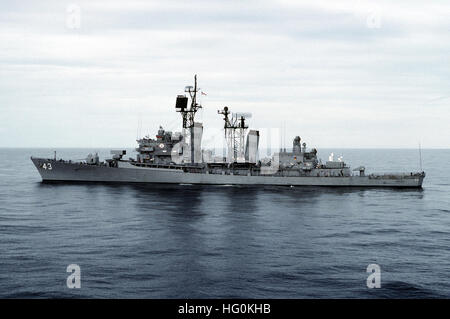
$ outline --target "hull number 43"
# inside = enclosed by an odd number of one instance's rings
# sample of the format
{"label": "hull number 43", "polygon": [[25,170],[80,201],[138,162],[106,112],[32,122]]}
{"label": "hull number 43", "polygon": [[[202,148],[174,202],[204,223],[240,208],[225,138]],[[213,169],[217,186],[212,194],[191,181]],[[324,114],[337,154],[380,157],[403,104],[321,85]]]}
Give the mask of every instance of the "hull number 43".
{"label": "hull number 43", "polygon": [[43,165],[42,163],[42,168],[46,170],[52,170],[52,168],[51,163],[44,163]]}

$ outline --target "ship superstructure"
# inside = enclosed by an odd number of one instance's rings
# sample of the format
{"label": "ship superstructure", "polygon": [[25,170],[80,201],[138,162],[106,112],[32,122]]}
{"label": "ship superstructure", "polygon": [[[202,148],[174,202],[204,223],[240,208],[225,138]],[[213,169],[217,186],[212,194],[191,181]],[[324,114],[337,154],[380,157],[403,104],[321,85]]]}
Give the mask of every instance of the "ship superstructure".
{"label": "ship superstructure", "polygon": [[137,140],[136,158],[124,159],[125,150],[111,150],[112,157],[100,163],[97,155],[90,154],[85,161],[76,162],[58,159],[31,158],[44,181],[78,181],[202,184],[271,185],[351,186],[366,187],[421,187],[425,176],[425,172],[414,172],[399,174],[366,174],[364,166],[360,166],[353,170],[340,158],[335,159],[333,153],[324,164],[317,156],[317,150],[313,148],[309,150],[299,136],[294,137],[291,150],[281,149],[269,158],[259,159],[259,151],[260,131],[249,128],[247,121],[251,116],[247,113],[232,113],[229,107],[225,106],[217,112],[224,117],[224,137],[226,141],[226,149],[222,157],[214,157],[202,148],[203,124],[195,120],[196,113],[202,107],[197,100],[197,77],[194,76],[194,86],[186,86],[184,95],[177,95],[175,108],[182,116],[181,132],[166,131],[161,125],[154,139],[146,136]]}

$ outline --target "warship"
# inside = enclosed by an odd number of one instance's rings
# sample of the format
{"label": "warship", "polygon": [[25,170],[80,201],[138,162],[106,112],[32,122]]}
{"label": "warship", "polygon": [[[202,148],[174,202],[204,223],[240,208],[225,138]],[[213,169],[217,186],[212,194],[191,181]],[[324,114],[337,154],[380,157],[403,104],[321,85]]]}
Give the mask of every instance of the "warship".
{"label": "warship", "polygon": [[386,187],[421,188],[426,173],[422,172],[367,174],[363,165],[352,170],[340,157],[335,160],[333,152],[325,163],[318,159],[316,148],[308,149],[299,136],[293,138],[292,149],[280,149],[268,158],[260,159],[259,152],[260,131],[248,129],[247,121],[249,117],[247,113],[232,113],[228,107],[218,110],[218,114],[223,116],[225,149],[223,156],[212,156],[211,151],[202,150],[203,124],[195,121],[195,116],[202,106],[197,100],[197,77],[194,76],[194,86],[186,86],[184,94],[176,96],[175,111],[181,114],[182,122],[181,132],[169,132],[160,127],[155,138],[146,136],[137,140],[136,157],[125,159],[126,150],[111,150],[111,158],[100,161],[98,154],[89,154],[85,160],[78,161],[57,159],[56,155],[52,158],[30,157],[44,182],[66,181],[75,182],[146,183],[201,184],[220,185],[269,185],[347,187]]}

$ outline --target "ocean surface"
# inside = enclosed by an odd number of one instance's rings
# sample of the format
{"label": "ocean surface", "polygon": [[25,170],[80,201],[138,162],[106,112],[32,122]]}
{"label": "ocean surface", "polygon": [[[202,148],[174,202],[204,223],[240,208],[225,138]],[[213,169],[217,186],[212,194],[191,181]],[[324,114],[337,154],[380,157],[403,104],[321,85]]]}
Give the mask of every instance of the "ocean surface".
{"label": "ocean surface", "polygon": [[[75,297],[90,298],[429,298],[450,297],[450,150],[422,150],[422,166],[427,175],[421,190],[296,187],[247,187],[225,186],[161,185],[43,184],[30,159],[30,155],[53,157],[53,149],[0,149],[0,298],[71,298]],[[332,150],[354,167],[364,164],[369,172],[419,171],[419,150],[379,150],[335,149],[318,151],[324,161]],[[68,264],[78,264],[81,269],[81,289],[69,289],[66,285]],[[381,269],[381,288],[366,288],[368,264],[378,264]],[[84,158],[93,149],[57,149],[57,156],[75,160]],[[99,149],[101,160],[108,156],[108,149]]]}

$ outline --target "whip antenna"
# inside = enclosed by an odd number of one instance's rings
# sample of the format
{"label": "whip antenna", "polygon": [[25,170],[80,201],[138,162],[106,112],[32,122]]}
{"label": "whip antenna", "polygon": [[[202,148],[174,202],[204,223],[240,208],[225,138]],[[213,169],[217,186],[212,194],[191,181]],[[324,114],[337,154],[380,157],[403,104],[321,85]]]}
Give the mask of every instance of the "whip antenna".
{"label": "whip antenna", "polygon": [[423,171],[422,166],[422,157],[421,148],[421,144],[419,141],[419,157],[420,167],[420,171]]}

